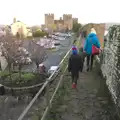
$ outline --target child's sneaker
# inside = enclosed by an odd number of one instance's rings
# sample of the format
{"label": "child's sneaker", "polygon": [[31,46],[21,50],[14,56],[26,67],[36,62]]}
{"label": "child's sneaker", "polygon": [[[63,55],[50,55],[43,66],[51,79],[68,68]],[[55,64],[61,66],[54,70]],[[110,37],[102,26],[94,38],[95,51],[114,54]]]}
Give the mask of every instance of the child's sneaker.
{"label": "child's sneaker", "polygon": [[75,83],[74,86],[75,89],[77,87]]}
{"label": "child's sneaker", "polygon": [[72,88],[76,88],[76,84],[74,82],[72,85]]}

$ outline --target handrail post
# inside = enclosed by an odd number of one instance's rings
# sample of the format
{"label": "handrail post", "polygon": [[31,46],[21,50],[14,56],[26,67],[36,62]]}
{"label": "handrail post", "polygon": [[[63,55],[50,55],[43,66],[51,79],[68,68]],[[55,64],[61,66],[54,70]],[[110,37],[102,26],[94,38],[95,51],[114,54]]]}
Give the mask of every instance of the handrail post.
{"label": "handrail post", "polygon": [[[49,89],[50,87],[49,86],[50,84],[49,81],[46,87],[46,105],[48,106],[48,110],[50,106],[50,102]],[[48,81],[50,80],[48,79],[47,79]]]}

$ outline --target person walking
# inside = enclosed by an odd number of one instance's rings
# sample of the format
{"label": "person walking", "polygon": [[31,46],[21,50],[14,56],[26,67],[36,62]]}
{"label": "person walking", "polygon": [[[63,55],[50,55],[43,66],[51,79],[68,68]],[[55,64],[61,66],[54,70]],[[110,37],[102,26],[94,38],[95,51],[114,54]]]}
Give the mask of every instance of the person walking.
{"label": "person walking", "polygon": [[82,55],[83,60],[83,64],[84,64],[84,60],[86,56],[86,54],[87,53],[83,52],[85,42],[87,35],[87,31],[83,31],[81,37],[81,45],[79,49],[79,53],[81,57]]}
{"label": "person walking", "polygon": [[83,72],[82,71],[83,65],[82,61],[83,63],[82,59],[78,53],[77,47],[74,45],[72,48],[72,54],[69,59],[68,64],[68,71],[71,72],[72,82],[72,88],[76,88],[78,77],[79,79],[79,71]]}
{"label": "person walking", "polygon": [[96,32],[94,28],[92,28],[91,31],[91,33],[89,33],[85,41],[84,47],[84,51],[87,55],[87,71],[92,70],[94,58],[95,54],[93,54],[93,48],[92,50],[93,46],[93,44],[96,48],[100,48],[100,43],[98,38],[96,34]]}
{"label": "person walking", "polygon": [[87,34],[87,32],[85,31],[82,32],[81,41],[82,39],[81,44],[81,48],[85,47],[84,46],[85,41]]}

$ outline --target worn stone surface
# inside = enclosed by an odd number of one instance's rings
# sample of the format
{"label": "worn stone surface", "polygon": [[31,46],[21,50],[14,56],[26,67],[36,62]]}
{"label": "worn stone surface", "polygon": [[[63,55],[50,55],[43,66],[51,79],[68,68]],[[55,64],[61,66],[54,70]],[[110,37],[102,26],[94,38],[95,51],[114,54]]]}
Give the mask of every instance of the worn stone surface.
{"label": "worn stone surface", "polygon": [[[50,113],[50,114],[46,120],[49,118],[51,120],[114,120],[111,116],[111,110],[114,114],[114,111],[112,111],[113,108],[112,107],[109,103],[109,96],[104,94],[104,90],[102,91],[103,93],[99,95],[100,91],[105,87],[100,87],[103,86],[102,82],[99,82],[103,80],[102,79],[95,71],[96,71],[95,69],[91,72],[86,72],[80,73],[80,77],[78,81],[77,90],[71,88],[70,76],[64,77],[64,81],[63,85],[65,85],[67,90],[67,96],[64,92],[65,97],[63,96],[60,97],[63,98],[67,97],[70,99],[64,99],[60,104],[59,100],[58,102],[54,101],[55,103]],[[61,104],[62,102],[62,106]]]}
{"label": "worn stone surface", "polygon": [[[120,105],[119,106],[118,101],[120,98],[120,26],[117,26],[116,25],[112,26],[109,30],[109,32],[107,36],[106,37],[105,45],[103,53],[102,64],[101,68],[103,76],[106,78],[106,83],[112,96],[114,102],[117,106],[119,109]],[[120,111],[119,112],[120,114]]]}

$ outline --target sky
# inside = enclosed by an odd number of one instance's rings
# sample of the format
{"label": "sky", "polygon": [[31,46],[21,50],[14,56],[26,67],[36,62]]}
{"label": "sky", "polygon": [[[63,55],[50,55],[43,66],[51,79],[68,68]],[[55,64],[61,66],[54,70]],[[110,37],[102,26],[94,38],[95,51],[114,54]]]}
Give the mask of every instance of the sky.
{"label": "sky", "polygon": [[59,19],[64,14],[72,14],[73,17],[77,17],[79,18],[79,22],[83,24],[88,23],[101,23],[112,22],[116,22],[120,23],[120,1],[118,0],[58,0],[60,1],[56,0],[0,0],[0,16],[1,14],[0,20],[0,24],[9,24],[13,23],[13,18],[16,17],[16,19],[21,21],[28,25],[37,25],[44,24],[44,14],[47,13],[54,13],[55,17],[55,19]]}

